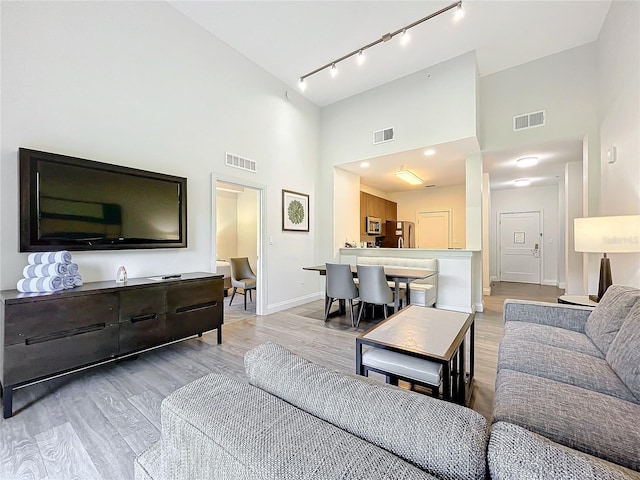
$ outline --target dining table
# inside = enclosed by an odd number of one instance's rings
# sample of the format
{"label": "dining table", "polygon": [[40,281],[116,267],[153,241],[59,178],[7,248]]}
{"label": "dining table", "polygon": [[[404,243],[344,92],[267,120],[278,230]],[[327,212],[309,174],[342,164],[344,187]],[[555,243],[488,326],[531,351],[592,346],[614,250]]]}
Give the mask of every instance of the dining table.
{"label": "dining table", "polygon": [[[427,269],[408,267],[400,267],[383,265],[385,275],[388,281],[394,281],[394,313],[398,312],[400,308],[400,292],[401,284],[405,285],[406,304],[410,305],[410,283],[415,280],[420,280],[429,278],[433,276],[437,275],[437,271]],[[322,275],[326,275],[326,264],[304,267],[303,270],[315,271]],[[357,265],[350,265],[352,275],[357,278]],[[344,312],[344,301],[340,302],[340,311]]]}

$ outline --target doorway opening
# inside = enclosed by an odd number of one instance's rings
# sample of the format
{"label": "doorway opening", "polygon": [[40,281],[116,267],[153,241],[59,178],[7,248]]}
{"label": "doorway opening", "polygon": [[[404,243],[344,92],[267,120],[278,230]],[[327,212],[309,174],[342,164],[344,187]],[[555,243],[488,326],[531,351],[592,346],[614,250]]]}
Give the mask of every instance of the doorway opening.
{"label": "doorway opening", "polygon": [[499,279],[503,282],[511,282],[541,284],[541,248],[543,236],[542,229],[542,212],[538,211],[498,213]]}
{"label": "doorway opening", "polygon": [[[265,300],[266,292],[263,272],[265,271],[264,264],[263,228],[264,222],[264,186],[216,177],[212,177],[212,200],[213,206],[211,270],[224,275],[225,289],[230,295],[231,284],[229,258],[247,257],[252,270],[256,275],[256,288],[247,299],[247,309],[245,313],[262,315],[266,304]],[[236,307],[243,308],[244,299],[240,295],[236,295],[233,301],[232,308]],[[225,308],[228,309],[231,296],[225,296]]]}

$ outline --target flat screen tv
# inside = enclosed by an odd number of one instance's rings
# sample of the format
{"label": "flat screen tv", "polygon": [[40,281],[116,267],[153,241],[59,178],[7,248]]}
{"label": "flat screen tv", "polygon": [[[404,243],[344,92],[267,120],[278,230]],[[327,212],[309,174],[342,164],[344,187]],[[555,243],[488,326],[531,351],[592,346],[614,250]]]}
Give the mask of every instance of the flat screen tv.
{"label": "flat screen tv", "polygon": [[184,178],[52,153],[19,148],[20,189],[20,251],[27,252],[57,250],[101,250],[187,247],[186,194],[187,180]]}

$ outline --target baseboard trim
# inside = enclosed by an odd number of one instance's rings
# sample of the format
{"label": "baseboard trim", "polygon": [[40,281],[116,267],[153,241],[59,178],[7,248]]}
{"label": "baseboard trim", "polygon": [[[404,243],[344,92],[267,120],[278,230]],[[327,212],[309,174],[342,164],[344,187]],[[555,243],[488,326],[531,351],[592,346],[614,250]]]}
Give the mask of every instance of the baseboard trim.
{"label": "baseboard trim", "polygon": [[436,303],[436,304],[435,308],[439,309],[444,310],[456,311],[466,313],[475,313],[476,306],[474,305],[470,308],[465,308],[458,306],[443,305],[443,304]]}
{"label": "baseboard trim", "polygon": [[566,289],[566,283],[564,282],[559,282],[558,284],[558,288],[563,290]]}
{"label": "baseboard trim", "polygon": [[491,276],[490,278],[490,282],[498,282],[500,281],[498,277],[496,276]]}
{"label": "baseboard trim", "polygon": [[295,307],[303,305],[311,302],[317,300],[324,299],[324,292],[317,292],[311,294],[300,297],[282,302],[277,303],[268,305],[265,310],[265,315],[275,313]]}
{"label": "baseboard trim", "polygon": [[546,279],[542,281],[542,285],[547,286],[552,286],[557,287],[558,285],[558,284],[557,280],[552,280]]}
{"label": "baseboard trim", "polygon": [[483,290],[483,296],[490,296],[491,294],[491,288],[490,286],[488,287],[484,287]]}

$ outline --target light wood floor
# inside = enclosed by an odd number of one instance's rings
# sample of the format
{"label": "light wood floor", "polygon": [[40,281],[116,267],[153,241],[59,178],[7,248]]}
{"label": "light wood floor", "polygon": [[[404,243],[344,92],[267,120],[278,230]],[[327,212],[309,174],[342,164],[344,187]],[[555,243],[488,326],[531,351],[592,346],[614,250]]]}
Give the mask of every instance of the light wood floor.
{"label": "light wood floor", "polygon": [[[217,345],[215,332],[146,353],[135,359],[113,363],[19,390],[14,393],[14,417],[0,420],[0,480],[25,479],[57,479],[124,480],[133,478],[133,458],[159,439],[160,431],[159,407],[163,398],[179,387],[209,373],[222,373],[244,380],[243,356],[246,351],[266,341],[277,342],[313,361],[337,370],[355,372],[354,337],[372,326],[375,322],[362,322],[358,329],[351,328],[348,316],[336,317],[327,323],[323,323],[323,303],[319,301],[264,317],[255,317],[255,308],[244,311],[241,297],[229,308],[226,300],[222,345]],[[562,291],[552,287],[503,283],[494,285],[491,297],[485,297],[485,312],[476,314],[476,385],[471,402],[472,408],[489,418],[492,405],[498,344],[502,334],[502,305],[505,298],[522,298],[555,302]],[[383,376],[372,377],[383,381]]]}

